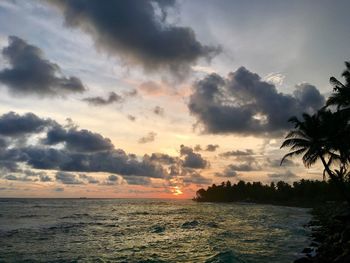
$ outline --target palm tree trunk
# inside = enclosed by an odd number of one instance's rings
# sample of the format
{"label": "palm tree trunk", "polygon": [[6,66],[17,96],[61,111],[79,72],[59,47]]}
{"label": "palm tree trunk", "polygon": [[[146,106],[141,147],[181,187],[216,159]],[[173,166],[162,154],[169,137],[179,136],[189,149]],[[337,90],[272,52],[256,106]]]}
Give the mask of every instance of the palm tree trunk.
{"label": "palm tree trunk", "polygon": [[331,179],[335,182],[341,193],[343,197],[347,202],[350,207],[350,198],[348,194],[347,193],[344,182],[339,179],[341,178],[337,178],[334,173],[330,170],[329,166],[326,162],[324,158],[320,153],[319,155],[321,160],[326,171]]}
{"label": "palm tree trunk", "polygon": [[326,162],[323,156],[324,155],[319,154],[319,155],[324,167],[330,178],[334,180],[335,178],[334,174],[333,173],[330,169],[328,164]]}

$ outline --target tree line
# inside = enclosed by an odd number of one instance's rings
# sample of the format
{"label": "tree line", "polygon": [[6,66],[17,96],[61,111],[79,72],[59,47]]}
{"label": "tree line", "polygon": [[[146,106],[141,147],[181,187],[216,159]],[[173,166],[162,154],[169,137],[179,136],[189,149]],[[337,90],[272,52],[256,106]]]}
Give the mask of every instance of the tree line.
{"label": "tree line", "polygon": [[305,206],[322,203],[329,201],[339,201],[343,200],[343,196],[339,193],[336,183],[329,181],[307,180],[303,179],[292,184],[281,181],[269,184],[263,184],[260,182],[248,182],[240,181],[237,183],[233,184],[229,181],[223,182],[219,185],[214,184],[206,189],[199,189],[196,193],[195,201],[204,202],[245,202],[268,203],[287,204],[301,206]]}

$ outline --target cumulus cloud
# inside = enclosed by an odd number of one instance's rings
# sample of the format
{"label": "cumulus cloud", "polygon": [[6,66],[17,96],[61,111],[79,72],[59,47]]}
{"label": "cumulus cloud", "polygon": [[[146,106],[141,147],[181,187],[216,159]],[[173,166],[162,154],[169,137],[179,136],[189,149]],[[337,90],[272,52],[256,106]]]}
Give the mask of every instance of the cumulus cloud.
{"label": "cumulus cloud", "polygon": [[191,66],[200,58],[209,58],[218,53],[219,49],[215,47],[206,46],[202,44],[197,40],[194,32],[191,28],[176,26],[166,22],[168,8],[173,7],[175,2],[172,0],[165,1],[153,0],[104,1],[94,0],[87,1],[83,0],[62,0],[58,1],[46,1],[56,6],[62,11],[67,26],[81,29],[92,36],[97,46],[111,54],[116,54],[130,64],[138,64],[143,66],[146,71],[165,69],[169,70],[178,75],[184,75],[189,72]]}
{"label": "cumulus cloud", "polygon": [[100,97],[100,96],[84,98],[83,101],[85,101],[91,105],[96,106],[102,106],[109,105],[115,103],[119,103],[123,101],[123,100],[122,96],[119,95],[114,92],[110,92],[107,98]]}
{"label": "cumulus cloud", "polygon": [[14,137],[21,136],[38,133],[42,131],[46,128],[55,124],[54,120],[48,119],[43,119],[38,117],[32,113],[27,113],[23,115],[20,115],[14,112],[10,112],[0,116],[0,135],[5,136]]}
{"label": "cumulus cloud", "polygon": [[157,162],[168,165],[177,163],[178,162],[178,158],[170,156],[170,155],[162,153],[152,153],[150,156],[146,155],[145,154],[145,158],[146,158],[153,162]]}
{"label": "cumulus cloud", "polygon": [[[127,176],[140,176],[158,178],[165,178],[166,172],[160,164],[153,162],[146,157],[139,159],[133,154],[128,154],[121,149],[116,149],[110,140],[97,133],[86,130],[80,130],[76,127],[71,125],[63,126],[54,121],[47,119],[42,119],[31,113],[22,115],[14,113],[9,113],[0,116],[0,135],[8,135],[9,141],[13,136],[17,136],[22,133],[33,135],[26,141],[20,145],[13,145],[5,143],[0,152],[0,165],[2,170],[8,172],[19,172],[18,164],[26,165],[30,168],[42,170],[55,170],[65,172],[99,172],[114,173]],[[62,180],[73,176],[62,174],[57,174],[56,179]],[[39,134],[44,135],[42,139],[38,140],[31,140]],[[30,125],[26,125],[29,121]]]}
{"label": "cumulus cloud", "polygon": [[104,137],[97,133],[92,132],[84,129],[83,130],[79,130],[75,128],[66,129],[60,125],[56,125],[48,131],[45,139],[42,140],[45,145],[55,145],[59,143],[64,143],[67,149],[71,151],[80,152],[92,152],[110,150],[114,148],[114,147],[110,139]]}
{"label": "cumulus cloud", "polygon": [[180,155],[184,157],[183,164],[184,167],[199,169],[201,169],[205,168],[209,166],[209,162],[202,157],[201,154],[197,153],[196,154],[192,148],[187,146],[181,145],[180,148]]}
{"label": "cumulus cloud", "polygon": [[11,67],[3,69],[0,73],[0,81],[7,86],[11,94],[18,95],[54,96],[60,95],[61,96],[70,93],[80,93],[86,90],[80,79],[74,76],[66,77],[62,75],[60,67],[56,64],[51,62],[45,58],[42,50],[35,46],[29,44],[22,39],[15,36],[9,36],[9,45],[2,50],[2,54],[8,61]]}
{"label": "cumulus cloud", "polygon": [[152,142],[154,141],[157,134],[154,132],[149,132],[146,136],[142,137],[138,140],[138,143],[142,144]]}
{"label": "cumulus cloud", "polygon": [[228,165],[224,170],[223,172],[219,173],[215,173],[215,176],[218,177],[236,177],[238,175],[235,169],[232,165]]}
{"label": "cumulus cloud", "polygon": [[213,152],[215,152],[218,147],[219,149],[219,145],[208,144],[206,148],[206,151]]}
{"label": "cumulus cloud", "polygon": [[113,175],[114,174],[110,175],[106,178],[106,181],[102,184],[107,185],[120,185],[125,183],[124,179],[121,176]]}
{"label": "cumulus cloud", "polygon": [[90,184],[98,184],[99,182],[99,180],[92,176],[91,176],[84,174],[79,174],[79,178],[86,181]]}
{"label": "cumulus cloud", "polygon": [[127,181],[126,182],[130,185],[150,185],[151,183],[151,179],[147,177],[133,176],[123,176],[123,179]]}
{"label": "cumulus cloud", "polygon": [[297,85],[293,95],[285,94],[278,92],[274,84],[263,81],[259,75],[251,72],[244,67],[240,67],[237,71],[229,73],[227,79],[217,74],[211,74],[200,80],[195,83],[193,92],[190,98],[188,106],[191,113],[197,120],[197,125],[201,126],[204,132],[216,134],[221,133],[232,133],[244,135],[263,135],[279,133],[291,127],[287,121],[291,116],[298,115],[304,112],[314,112],[324,105],[324,98],[316,88],[310,84],[306,84]]}
{"label": "cumulus cloud", "polygon": [[71,173],[65,172],[64,172],[58,171],[55,176],[56,180],[62,183],[63,184],[71,185],[78,184],[83,184],[83,181],[79,180],[76,175]]}
{"label": "cumulus cloud", "polygon": [[256,162],[250,161],[246,162],[237,164],[231,164],[229,165],[232,170],[239,171],[257,171],[262,169],[260,165]]}

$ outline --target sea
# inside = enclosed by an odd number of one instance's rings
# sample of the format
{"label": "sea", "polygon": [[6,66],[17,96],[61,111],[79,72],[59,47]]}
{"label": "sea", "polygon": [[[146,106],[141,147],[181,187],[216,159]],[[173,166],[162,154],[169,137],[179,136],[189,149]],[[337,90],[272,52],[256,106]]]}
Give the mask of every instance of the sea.
{"label": "sea", "polygon": [[292,262],[299,257],[301,250],[310,243],[309,229],[305,226],[310,219],[310,210],[303,208],[241,203],[200,203],[189,200],[133,199],[0,199],[0,262],[212,262],[264,262],[275,263]]}

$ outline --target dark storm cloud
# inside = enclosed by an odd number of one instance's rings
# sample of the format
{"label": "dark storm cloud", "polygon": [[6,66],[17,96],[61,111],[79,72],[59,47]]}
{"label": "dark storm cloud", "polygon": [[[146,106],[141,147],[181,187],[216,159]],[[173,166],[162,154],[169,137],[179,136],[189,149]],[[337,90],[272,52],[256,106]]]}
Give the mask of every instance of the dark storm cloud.
{"label": "dark storm cloud", "polygon": [[70,185],[79,184],[83,184],[83,181],[79,180],[75,174],[70,173],[66,172],[60,172],[62,171],[58,172],[57,172],[55,176],[56,180],[64,184]]}
{"label": "dark storm cloud", "polygon": [[268,177],[273,181],[280,181],[291,182],[289,181],[297,180],[298,178],[295,174],[288,170],[288,171],[283,172],[279,173],[274,173],[268,174]]}
{"label": "dark storm cloud", "polygon": [[252,150],[250,149],[248,149],[244,151],[240,150],[235,150],[222,153],[219,154],[219,156],[227,158],[233,156],[231,157],[244,156],[249,156],[254,154]]}
{"label": "dark storm cloud", "polygon": [[104,98],[99,96],[95,97],[91,97],[85,98],[82,100],[87,102],[91,105],[96,106],[103,106],[115,103],[119,103],[123,101],[123,98],[119,95],[114,92],[110,92],[107,98]]}
{"label": "dark storm cloud", "polygon": [[183,165],[185,167],[198,169],[202,169],[207,167],[209,166],[209,162],[202,158],[201,154],[197,153],[194,152],[193,149],[187,146],[181,145],[180,148],[180,155],[183,156],[184,156]]}
{"label": "dark storm cloud", "polygon": [[201,125],[206,133],[233,133],[245,135],[265,135],[269,133],[278,133],[290,127],[287,121],[291,116],[298,115],[304,112],[312,112],[317,110],[324,105],[324,98],[314,86],[307,84],[298,85],[292,96],[278,92],[276,88],[273,84],[261,80],[260,76],[249,71],[245,67],[240,67],[237,71],[229,73],[227,78],[223,78],[217,74],[211,74],[194,84],[194,91],[190,98],[188,107],[192,115],[196,117],[197,123]]}
{"label": "dark storm cloud", "polygon": [[119,55],[130,64],[141,64],[147,72],[165,68],[179,75],[183,75],[188,73],[190,66],[196,62],[199,58],[209,58],[218,53],[218,48],[211,47],[203,45],[196,39],[194,31],[191,28],[175,26],[166,22],[167,13],[167,9],[174,6],[175,1],[146,0],[142,1],[134,0],[122,1],[106,0],[102,2],[99,0],[77,0],[73,1],[67,0],[62,0],[58,1],[46,1],[56,6],[63,12],[66,25],[70,27],[79,28],[91,35],[95,41],[96,45],[110,53]]}
{"label": "dark storm cloud", "polygon": [[44,144],[49,145],[55,145],[59,143],[64,143],[67,149],[71,151],[82,152],[92,152],[110,150],[114,148],[114,147],[110,139],[104,137],[97,133],[92,132],[84,129],[78,131],[76,128],[66,129],[59,125],[57,125],[49,130],[46,137],[43,141]]}
{"label": "dark storm cloud", "polygon": [[39,48],[29,44],[20,38],[13,36],[9,36],[9,46],[4,48],[2,51],[2,55],[6,58],[11,66],[0,71],[0,82],[6,85],[11,93],[17,95],[27,95],[48,96],[63,95],[69,93],[79,93],[85,91],[85,88],[80,79],[73,76],[67,78],[67,77],[62,76],[60,68],[58,65],[51,62],[44,57],[43,53]]}
{"label": "dark storm cloud", "polygon": [[22,148],[11,154],[10,156],[18,161],[23,162],[35,169],[49,169],[72,172],[101,172],[114,173],[122,175],[131,175],[158,178],[163,178],[165,175],[165,171],[161,166],[146,159],[139,161],[129,156],[121,149],[115,149],[107,151],[88,153],[77,153],[68,151],[65,149],[59,149],[36,146],[36,147],[31,146],[31,147]]}
{"label": "dark storm cloud", "polygon": [[157,115],[162,116],[164,115],[164,108],[160,107],[161,106],[157,106],[153,109],[153,113]]}
{"label": "dark storm cloud", "polygon": [[21,136],[28,134],[32,134],[41,132],[46,128],[55,124],[55,122],[49,119],[42,119],[32,113],[27,113],[23,115],[18,114],[13,112],[9,112],[0,116],[0,135],[12,137]]}
{"label": "dark storm cloud", "polygon": [[154,141],[157,134],[154,132],[149,132],[146,136],[142,137],[138,140],[138,143],[142,144],[152,142]]}

